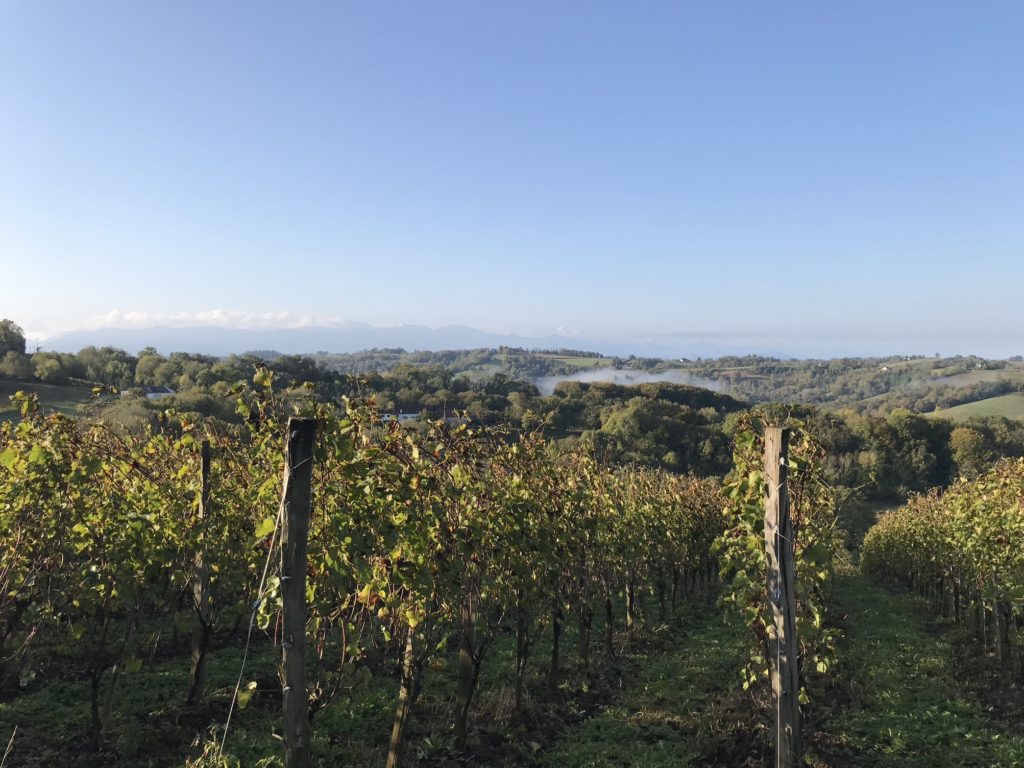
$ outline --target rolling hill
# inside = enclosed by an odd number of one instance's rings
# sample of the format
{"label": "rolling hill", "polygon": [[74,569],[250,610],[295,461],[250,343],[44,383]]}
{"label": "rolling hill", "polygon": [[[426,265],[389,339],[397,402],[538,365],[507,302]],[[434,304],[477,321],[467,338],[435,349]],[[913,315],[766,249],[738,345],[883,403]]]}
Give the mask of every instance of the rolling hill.
{"label": "rolling hill", "polygon": [[940,409],[928,414],[929,417],[940,418],[956,421],[964,421],[974,417],[989,416],[1000,416],[1008,418],[1024,420],[1024,393],[1017,392],[1005,395],[988,398],[945,409]]}

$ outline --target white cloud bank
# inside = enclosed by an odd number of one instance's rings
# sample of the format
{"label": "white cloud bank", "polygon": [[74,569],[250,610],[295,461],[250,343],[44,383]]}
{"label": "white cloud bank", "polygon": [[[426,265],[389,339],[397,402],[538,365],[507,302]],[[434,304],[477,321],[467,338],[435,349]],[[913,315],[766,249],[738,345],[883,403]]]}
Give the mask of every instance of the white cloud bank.
{"label": "white cloud bank", "polygon": [[258,329],[289,329],[330,326],[338,327],[352,324],[341,318],[295,313],[289,311],[257,313],[223,309],[213,309],[194,312],[159,313],[136,310],[124,311],[115,308],[103,315],[92,317],[78,327],[86,329],[111,328],[147,328],[159,326],[182,327],[211,326],[221,328],[249,330]]}

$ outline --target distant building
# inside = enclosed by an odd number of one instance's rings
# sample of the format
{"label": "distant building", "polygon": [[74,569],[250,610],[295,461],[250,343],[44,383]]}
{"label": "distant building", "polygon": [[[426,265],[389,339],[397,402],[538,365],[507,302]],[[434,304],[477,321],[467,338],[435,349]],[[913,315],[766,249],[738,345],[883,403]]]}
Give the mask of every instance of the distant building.
{"label": "distant building", "polygon": [[412,423],[418,421],[422,418],[429,420],[438,420],[442,418],[448,426],[456,426],[470,423],[470,418],[463,416],[445,414],[438,408],[435,412],[430,409],[423,410],[425,411],[390,413],[381,413],[381,418],[382,422],[396,421],[402,424]]}
{"label": "distant building", "polygon": [[140,388],[141,392],[149,399],[153,400],[158,399],[176,394],[175,390],[167,387],[151,386],[145,386]]}
{"label": "distant building", "polygon": [[404,412],[399,412],[398,414],[386,413],[381,413],[381,420],[384,422],[393,421],[397,421],[400,423],[405,423],[414,422],[419,419],[421,412],[412,412],[408,413]]}

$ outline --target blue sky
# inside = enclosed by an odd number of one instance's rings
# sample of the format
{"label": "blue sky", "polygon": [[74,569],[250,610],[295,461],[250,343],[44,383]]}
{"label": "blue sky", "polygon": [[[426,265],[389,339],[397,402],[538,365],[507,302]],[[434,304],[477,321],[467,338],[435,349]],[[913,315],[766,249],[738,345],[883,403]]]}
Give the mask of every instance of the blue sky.
{"label": "blue sky", "polygon": [[36,333],[111,321],[139,325],[166,321],[278,326],[341,319],[375,323],[465,324],[492,331],[545,334],[559,328],[591,334],[815,334],[864,344],[926,338],[943,351],[1024,347],[1024,45],[1024,6],[1018,2],[821,3],[547,2],[90,3],[8,0],[0,5],[0,251],[5,288],[0,311]]}

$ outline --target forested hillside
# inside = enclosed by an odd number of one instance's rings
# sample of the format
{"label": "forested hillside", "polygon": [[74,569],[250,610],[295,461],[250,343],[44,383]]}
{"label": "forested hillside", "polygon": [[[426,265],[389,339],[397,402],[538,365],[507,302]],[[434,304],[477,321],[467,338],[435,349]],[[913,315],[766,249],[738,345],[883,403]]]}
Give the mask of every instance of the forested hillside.
{"label": "forested hillside", "polygon": [[[509,394],[511,379],[524,394],[541,383],[547,392],[561,380],[592,383],[634,376],[636,383],[659,381],[709,388],[747,402],[781,402],[819,405],[833,410],[846,409],[873,416],[886,416],[898,407],[942,417],[942,410],[972,404],[968,416],[1001,415],[1024,418],[1020,409],[998,398],[1024,391],[1024,359],[988,360],[974,356],[857,358],[797,360],[752,356],[697,360],[607,357],[594,352],[564,349],[542,351],[512,348],[409,352],[403,349],[377,349],[351,354],[282,355],[270,350],[220,357],[179,352],[164,356],[150,346],[136,355],[108,347],[86,347],[76,354],[27,351],[23,332],[13,321],[5,320],[0,332],[0,378],[61,385],[80,380],[128,389],[138,386],[168,387],[180,392],[234,382],[250,374],[254,364],[267,364],[293,380],[337,385],[353,377],[371,379],[377,388],[389,388],[380,382],[408,380],[411,368],[432,371],[407,388],[390,389],[394,407],[412,407],[444,405],[448,390],[460,395],[487,381],[490,394]],[[481,418],[490,406],[464,398],[460,406],[473,405]]]}
{"label": "forested hillside", "polygon": [[[400,350],[380,350],[349,356],[238,355],[222,358],[183,353],[164,356],[149,348],[136,356],[110,348],[86,348],[77,354],[25,353],[11,348],[0,365],[0,389],[7,394],[37,386],[44,405],[75,413],[75,404],[125,426],[155,424],[166,409],[194,418],[213,417],[229,423],[239,420],[225,395],[263,366],[274,372],[279,386],[310,382],[323,402],[336,402],[342,397],[372,397],[380,411],[424,424],[431,419],[459,416],[484,424],[507,424],[523,429],[543,428],[548,437],[566,445],[586,444],[610,461],[633,461],[647,466],[723,475],[730,465],[730,415],[760,401],[793,403],[787,411],[815,421],[829,448],[829,464],[840,485],[858,489],[862,498],[891,500],[951,482],[958,474],[977,474],[999,458],[1024,455],[1024,421],[986,413],[987,398],[972,403],[972,412],[953,408],[954,422],[934,408],[1021,387],[1024,363],[966,358],[859,359],[824,361],[784,361],[761,358],[734,358],[706,361],[620,360],[565,350],[543,353],[512,349],[407,354]],[[543,396],[530,377],[600,369],[615,366],[656,377],[686,371],[688,378],[721,388],[715,391],[669,381],[622,385],[568,379],[555,384],[551,395]],[[112,387],[89,403],[93,386]],[[146,386],[166,388],[159,396],[147,395]],[[922,408],[930,413],[927,420],[916,414]]]}

